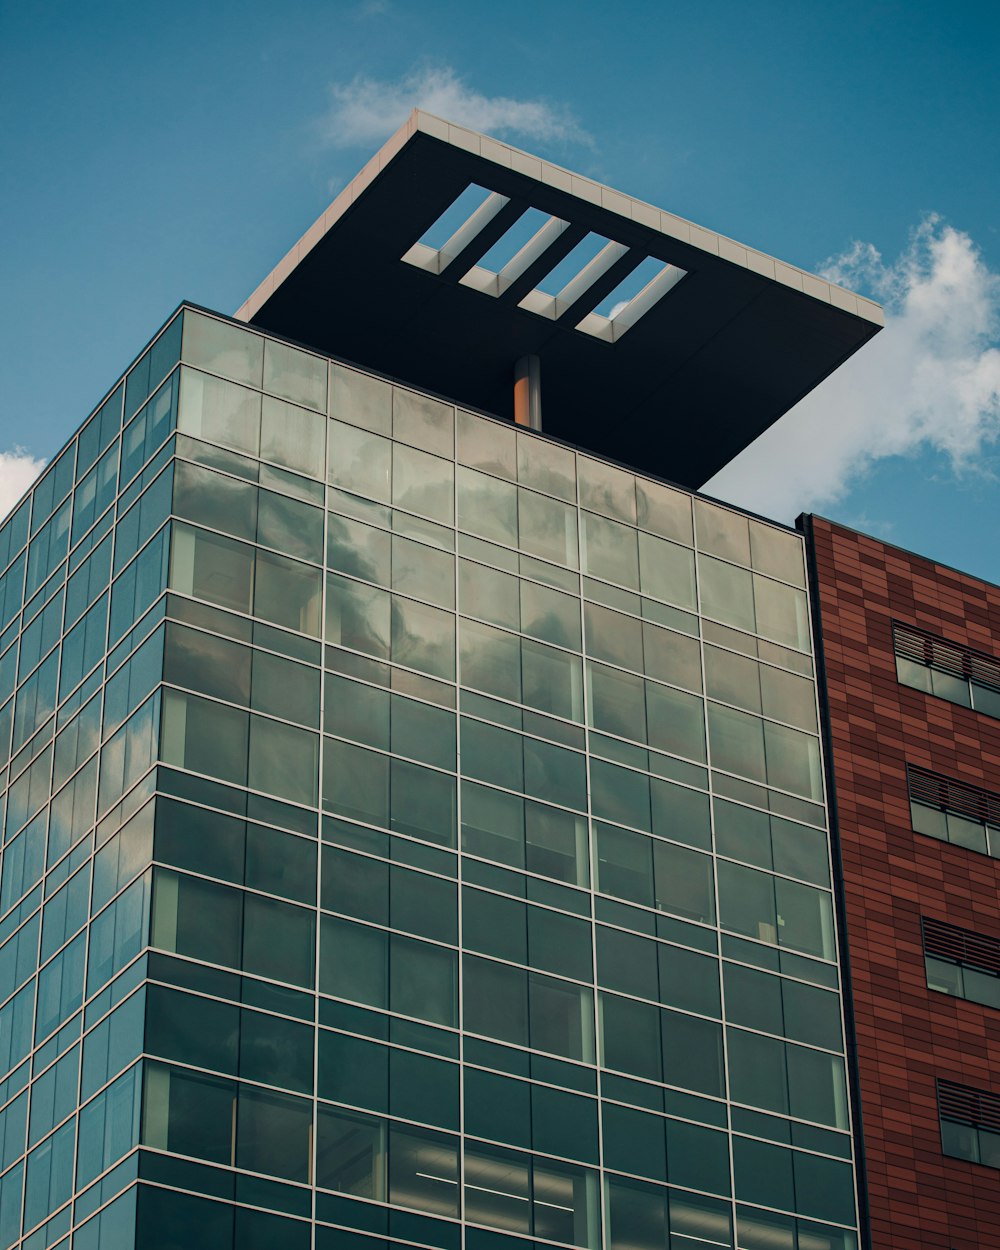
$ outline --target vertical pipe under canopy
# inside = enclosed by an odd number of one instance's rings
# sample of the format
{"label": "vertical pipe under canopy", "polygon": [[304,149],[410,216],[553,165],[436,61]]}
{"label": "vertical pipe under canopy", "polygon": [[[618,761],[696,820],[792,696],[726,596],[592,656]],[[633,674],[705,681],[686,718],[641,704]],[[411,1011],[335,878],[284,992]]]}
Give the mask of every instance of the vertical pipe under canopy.
{"label": "vertical pipe under canopy", "polygon": [[527,355],[516,361],[514,376],[514,417],[517,424],[539,431],[542,429],[541,406],[540,360],[537,355]]}

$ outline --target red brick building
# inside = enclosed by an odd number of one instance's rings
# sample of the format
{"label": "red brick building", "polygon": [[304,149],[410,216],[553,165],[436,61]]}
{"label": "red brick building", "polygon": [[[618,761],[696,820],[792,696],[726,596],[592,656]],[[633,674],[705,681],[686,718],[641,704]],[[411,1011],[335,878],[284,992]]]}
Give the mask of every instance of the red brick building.
{"label": "red brick building", "polygon": [[843,875],[843,896],[851,977],[873,1250],[978,1250],[1000,1246],[1000,619],[1000,588],[811,515],[802,520],[812,554],[815,604],[820,619]]}

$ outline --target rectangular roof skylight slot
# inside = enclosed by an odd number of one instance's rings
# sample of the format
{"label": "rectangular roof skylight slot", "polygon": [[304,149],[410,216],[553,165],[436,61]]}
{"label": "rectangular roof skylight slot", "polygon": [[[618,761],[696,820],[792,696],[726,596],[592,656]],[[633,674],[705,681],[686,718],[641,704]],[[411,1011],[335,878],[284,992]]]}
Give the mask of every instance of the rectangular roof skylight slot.
{"label": "rectangular roof skylight slot", "polygon": [[610,240],[591,231],[551,270],[538,282],[538,289],[548,295],[556,296],[606,247]]}
{"label": "rectangular roof skylight slot", "polygon": [[[598,305],[598,309],[608,307],[608,316],[597,310],[588,313],[577,325],[576,329],[609,342],[615,342],[678,283],[688,271],[653,258],[647,258]],[[650,269],[655,270],[644,286],[629,298],[624,298],[637,275],[649,277]]]}
{"label": "rectangular roof skylight slot", "polygon": [[599,302],[595,305],[592,311],[608,319],[612,319],[625,308],[631,299],[636,295],[660,272],[667,267],[667,262],[655,257],[648,256],[620,282]]}
{"label": "rectangular roof skylight slot", "polygon": [[539,209],[529,207],[505,233],[485,254],[477,263],[480,267],[497,275],[513,258],[537,233],[550,217]]}
{"label": "rectangular roof skylight slot", "polygon": [[476,184],[469,184],[420,237],[418,242],[439,251],[455,233],[483,204],[493,192]]}
{"label": "rectangular roof skylight slot", "polygon": [[591,232],[558,264],[541,280],[538,287],[530,292],[519,302],[519,306],[529,311],[554,319],[561,317],[612,267],[629,253],[628,247]]}
{"label": "rectangular roof skylight slot", "polygon": [[514,224],[518,228],[529,215],[536,226],[540,220],[542,224],[506,262],[498,272],[494,272],[483,263],[472,267],[460,280],[462,284],[497,297],[503,295],[552,245],[569,226],[567,222],[555,217],[547,217],[537,210],[531,209]]}
{"label": "rectangular roof skylight slot", "polygon": [[627,245],[533,207],[471,182],[403,256],[402,260],[435,275],[496,298],[506,297],[512,305],[552,320],[563,320],[579,331],[608,342],[616,341],[685,276],[685,271]]}
{"label": "rectangular roof skylight slot", "polygon": [[471,183],[435,221],[402,257],[404,261],[439,275],[462,250],[509,202],[508,198]]}

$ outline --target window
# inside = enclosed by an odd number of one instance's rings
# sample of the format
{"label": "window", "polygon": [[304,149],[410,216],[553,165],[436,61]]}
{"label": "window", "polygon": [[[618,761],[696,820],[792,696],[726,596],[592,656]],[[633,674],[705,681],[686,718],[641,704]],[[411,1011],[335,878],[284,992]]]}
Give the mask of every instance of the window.
{"label": "window", "polygon": [[1000,659],[948,641],[914,627],[893,623],[893,640],[898,680],[903,684],[929,693],[996,718],[1000,718]]}
{"label": "window", "polygon": [[943,776],[912,765],[907,768],[912,825],[915,831],[995,857],[1000,857],[1000,795]]}
{"label": "window", "polygon": [[927,984],[930,989],[1000,1009],[1000,940],[982,935],[939,921],[923,917],[922,928]]}
{"label": "window", "polygon": [[938,1080],[937,1087],[943,1154],[1000,1169],[1000,1097],[991,1093],[977,1090],[948,1081]]}

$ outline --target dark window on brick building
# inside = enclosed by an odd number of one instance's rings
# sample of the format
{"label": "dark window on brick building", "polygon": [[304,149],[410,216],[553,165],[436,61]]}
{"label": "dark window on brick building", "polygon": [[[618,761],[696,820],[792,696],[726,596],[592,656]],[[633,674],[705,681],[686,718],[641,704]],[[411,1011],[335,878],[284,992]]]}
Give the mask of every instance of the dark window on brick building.
{"label": "dark window on brick building", "polygon": [[928,988],[991,1007],[1000,1008],[1000,940],[982,935],[939,921],[924,917],[922,921],[922,932]]}
{"label": "dark window on brick building", "polygon": [[944,639],[915,627],[893,623],[893,640],[898,681],[903,684],[929,693],[996,718],[1000,718],[1000,659]]}
{"label": "dark window on brick building", "polygon": [[914,831],[1000,858],[1000,795],[911,765],[907,771],[912,824]]}
{"label": "dark window on brick building", "polygon": [[937,1087],[943,1154],[963,1159],[1000,1169],[1000,1097],[991,1093],[977,1090],[945,1080],[938,1080]]}

